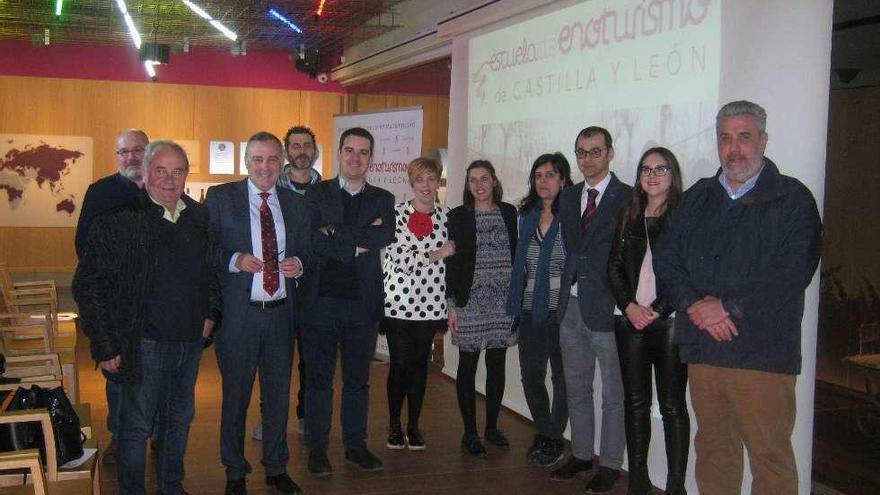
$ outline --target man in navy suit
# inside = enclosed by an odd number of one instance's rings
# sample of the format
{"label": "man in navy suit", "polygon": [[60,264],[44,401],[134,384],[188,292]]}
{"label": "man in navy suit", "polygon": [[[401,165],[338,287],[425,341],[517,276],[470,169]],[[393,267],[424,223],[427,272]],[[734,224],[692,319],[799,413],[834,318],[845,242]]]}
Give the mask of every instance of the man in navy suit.
{"label": "man in navy suit", "polygon": [[600,493],[610,491],[618,477],[625,447],[624,416],[622,382],[614,331],[614,302],[608,276],[607,265],[619,211],[631,197],[631,188],[619,181],[608,169],[614,154],[610,132],[600,127],[587,127],[577,135],[575,147],[577,162],[585,180],[561,193],[559,213],[568,254],[561,281],[558,314],[560,318],[560,334],[567,399],[571,425],[572,457],[551,475],[553,479],[567,480],[582,472],[592,470],[596,427],[592,386],[597,361],[602,378],[602,407],[601,446],[598,469],[587,485],[587,493]]}
{"label": "man in navy suit", "polygon": [[208,190],[206,204],[210,213],[211,230],[220,249],[223,322],[215,337],[217,358],[223,382],[223,397],[221,423],[221,456],[227,474],[226,495],[246,495],[245,476],[252,468],[244,456],[245,420],[256,374],[259,370],[263,426],[262,463],[265,467],[266,483],[283,493],[301,493],[301,489],[285,472],[289,456],[286,436],[289,402],[290,377],[295,334],[296,280],[303,276],[309,252],[309,220],[304,199],[296,193],[276,186],[283,162],[283,149],[280,140],[269,132],[259,132],[248,140],[245,155],[249,178],[243,181],[215,186]]}
{"label": "man in navy suit", "polygon": [[384,314],[384,295],[380,251],[394,240],[394,197],[390,192],[367,183],[366,178],[372,157],[374,138],[364,128],[352,128],[342,132],[339,149],[339,174],[336,178],[311,186],[306,194],[311,216],[312,242],[319,265],[314,276],[310,273],[303,288],[303,297],[309,308],[303,319],[302,342],[308,373],[306,383],[306,433],[309,450],[308,469],[313,476],[322,477],[332,474],[332,468],[326,454],[331,423],[334,379],[337,351],[341,354],[343,377],[341,416],[346,461],[366,471],[382,470],[383,464],[367,448],[366,443],[370,361],[374,353],[378,324]]}
{"label": "man in navy suit", "polygon": [[[129,129],[120,133],[116,141],[115,152],[118,172],[100,179],[89,186],[83,200],[75,236],[75,247],[78,258],[82,260],[85,254],[88,233],[94,218],[100,214],[129,203],[139,197],[144,184],[142,165],[145,149],[149,142],[149,138],[144,131],[137,129]],[[116,438],[119,432],[119,406],[122,396],[122,389],[121,385],[109,379],[106,384],[106,394],[108,406],[108,416],[107,423],[112,439],[102,455],[103,463],[115,463],[117,454]]]}

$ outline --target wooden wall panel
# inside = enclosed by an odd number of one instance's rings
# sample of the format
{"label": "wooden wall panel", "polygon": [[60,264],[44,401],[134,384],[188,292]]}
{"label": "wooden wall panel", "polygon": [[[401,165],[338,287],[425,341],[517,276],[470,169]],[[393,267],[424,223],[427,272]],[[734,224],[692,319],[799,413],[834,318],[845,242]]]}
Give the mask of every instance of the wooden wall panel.
{"label": "wooden wall panel", "polygon": [[[199,141],[200,166],[207,173],[209,140],[231,140],[237,144],[259,130],[271,131],[282,138],[291,125],[302,124],[311,127],[328,156],[336,144],[331,142],[333,133],[333,114],[420,105],[425,109],[423,139],[424,150],[446,146],[448,127],[448,97],[405,95],[345,95],[341,93],[84,80],[0,76],[0,133],[46,134],[91,136],[93,140],[93,180],[116,172],[114,140],[121,130],[134,127],[141,128],[153,139],[166,138]],[[13,271],[74,271],[76,260],[73,246],[74,228],[0,228],[0,260],[6,260]],[[188,180],[202,182],[220,182],[241,179],[236,176],[200,174],[191,174]],[[333,177],[336,166],[326,159],[324,176]]]}

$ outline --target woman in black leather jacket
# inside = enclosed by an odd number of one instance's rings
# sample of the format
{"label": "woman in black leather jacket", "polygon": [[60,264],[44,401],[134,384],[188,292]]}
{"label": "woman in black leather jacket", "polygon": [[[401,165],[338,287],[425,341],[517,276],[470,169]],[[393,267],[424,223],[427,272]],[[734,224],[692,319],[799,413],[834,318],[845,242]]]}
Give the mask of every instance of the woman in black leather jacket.
{"label": "woman in black leather jacket", "polygon": [[653,272],[651,250],[662,231],[667,218],[682,194],[682,181],[678,161],[669,149],[657,147],[647,150],[640,158],[632,199],[621,212],[609,263],[609,276],[617,306],[624,313],[616,319],[616,337],[625,392],[625,415],[629,477],[628,495],[646,495],[652,486],[648,473],[647,461],[651,424],[650,410],[652,401],[651,380],[652,365],[656,377],[658,396],[664,428],[668,468],[666,494],[685,494],[684,484],[689,446],[689,419],[685,395],[688,368],[679,359],[678,347],[673,344],[673,307],[658,291]]}

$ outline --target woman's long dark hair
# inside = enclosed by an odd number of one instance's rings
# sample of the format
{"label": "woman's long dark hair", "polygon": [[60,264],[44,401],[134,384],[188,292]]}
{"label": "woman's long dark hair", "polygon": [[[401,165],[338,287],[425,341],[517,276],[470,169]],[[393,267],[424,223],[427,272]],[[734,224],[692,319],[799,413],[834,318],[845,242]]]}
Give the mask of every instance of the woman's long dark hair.
{"label": "woman's long dark hair", "polygon": [[503,190],[501,183],[498,179],[493,165],[487,160],[475,160],[468,165],[466,173],[463,196],[463,204],[472,211],[475,207],[475,198],[469,189],[468,178],[470,171],[477,168],[483,168],[488,171],[493,180],[492,202],[498,206],[502,202]]}
{"label": "woman's long dark hair", "polygon": [[[536,181],[535,176],[537,169],[544,165],[549,163],[552,167],[554,171],[563,177],[563,189],[572,185],[571,174],[571,169],[569,163],[563,154],[559,152],[543,154],[536,159],[531,168],[529,176],[529,191],[525,198],[520,202],[519,207],[520,214],[527,211],[541,202],[536,187]],[[554,215],[558,212],[559,198],[561,194],[557,194],[552,205],[552,211]]]}
{"label": "woman's long dark hair", "polygon": [[666,162],[672,175],[672,182],[671,187],[662,211],[664,214],[673,209],[680,200],[683,190],[681,174],[679,163],[674,154],[668,149],[664,147],[654,147],[645,151],[638,162],[632,196],[625,208],[625,214],[622,215],[623,231],[629,222],[634,221],[642,215],[647,204],[647,196],[641,185],[640,179],[641,175],[641,169],[647,157],[652,154],[659,154]]}

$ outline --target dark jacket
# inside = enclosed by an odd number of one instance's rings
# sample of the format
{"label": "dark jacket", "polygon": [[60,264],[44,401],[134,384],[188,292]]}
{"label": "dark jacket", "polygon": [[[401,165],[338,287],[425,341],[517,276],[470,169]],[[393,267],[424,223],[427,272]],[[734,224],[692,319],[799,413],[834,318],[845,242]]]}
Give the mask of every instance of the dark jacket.
{"label": "dark jacket", "polygon": [[[446,259],[446,270],[447,300],[453,300],[456,307],[463,307],[467,305],[473,280],[476,258],[476,230],[475,213],[473,209],[463,205],[450,210],[448,218],[448,225],[449,239],[455,242],[456,254]],[[514,260],[517,240],[517,216],[515,207],[507,203],[499,204],[501,214],[507,229],[510,246],[511,260]]]}
{"label": "dark jacket", "polygon": [[[662,290],[682,315],[676,321],[676,338],[683,362],[797,375],[801,369],[801,324],[804,306],[804,293],[818,265],[821,247],[821,222],[815,201],[810,191],[799,180],[780,174],[773,162],[767,158],[754,188],[741,198],[732,201],[716,177],[702,179],[688,190],[670,217],[666,231],[659,240],[654,259],[654,267]],[[683,314],[688,307],[707,295],[720,298],[740,334],[728,342],[717,342],[706,332],[700,330]]]}
{"label": "dark jacket", "polygon": [[[140,353],[140,342],[145,324],[146,291],[152,286],[153,269],[157,262],[155,245],[158,239],[158,230],[163,214],[162,207],[153,203],[144,191],[131,203],[97,216],[87,237],[85,256],[80,260],[72,284],[73,294],[77,304],[83,330],[89,338],[92,358],[99,362],[121,355],[121,370],[117,373],[104,373],[110,380],[122,383],[140,383],[142,376]],[[216,257],[208,226],[208,212],[204,206],[184,195],[185,207],[178,222],[188,216],[207,240],[204,262],[208,265],[206,273],[215,273]],[[209,282],[210,299],[205,317],[215,319],[219,316],[219,287],[213,276]]]}
{"label": "dark jacket", "polygon": [[581,182],[561,192],[558,215],[563,229],[563,238],[566,248],[566,262],[561,282],[559,304],[557,319],[562,320],[568,305],[571,286],[574,282],[578,283],[578,303],[582,320],[591,331],[610,332],[614,330],[614,300],[608,278],[608,259],[619,212],[632,195],[632,188],[624,184],[611,172],[611,179],[602,197],[600,197],[596,212],[592,218],[590,228],[584,233],[581,228],[581,199],[586,182]]}
{"label": "dark jacket", "polygon": [[141,190],[136,183],[120,174],[120,172],[100,179],[89,186],[83,200],[75,236],[75,247],[78,258],[83,257],[87,241],[87,236],[92,222],[97,215],[134,201],[139,197]]}
{"label": "dark jacket", "polygon": [[[643,211],[636,219],[627,219],[624,226],[624,216],[628,216],[625,208],[620,214],[609,260],[609,279],[614,297],[618,308],[623,312],[630,303],[634,303],[642,264],[647,250],[647,241],[649,238],[652,249],[652,256],[657,244],[657,240],[666,223],[668,212],[657,218],[648,218],[646,222]],[[663,293],[658,290],[656,299],[649,306],[663,318],[667,318],[675,309]],[[646,239],[646,223],[647,229],[648,239]]]}
{"label": "dark jacket", "polygon": [[[218,274],[222,289],[223,325],[215,334],[215,339],[218,343],[237,342],[250,336],[245,320],[252,297],[253,274],[245,271],[230,274],[229,265],[232,257],[236,252],[249,253],[253,252],[248,182],[249,178],[240,181],[212,186],[206,194],[205,204],[210,214],[210,226],[218,251]],[[289,190],[276,187],[285,233],[285,245],[277,247],[284,250],[284,257],[299,257],[303,265],[303,273],[298,281],[300,285],[313,274],[308,223],[309,219],[306,203],[302,196]],[[287,296],[295,303],[287,305],[291,321],[296,321],[297,294],[296,290],[297,282],[282,276]]]}
{"label": "dark jacket", "polygon": [[[529,246],[540,223],[543,207],[538,203],[525,212],[521,212],[519,219],[519,233],[527,233],[518,238],[512,265],[510,287],[506,307],[507,314],[516,317],[521,315],[524,295],[529,276],[527,268],[527,258]],[[549,267],[556,238],[559,234],[560,224],[558,217],[554,217],[544,236],[546,242],[542,243],[536,269],[536,278],[544,276],[544,282],[549,283]],[[557,309],[549,306],[549,285],[545,285],[543,293],[533,293],[532,321],[536,323],[542,323],[544,318]],[[541,284],[536,282],[535,290],[539,288]],[[542,305],[543,309],[534,309]]]}
{"label": "dark jacket", "polygon": [[[317,300],[320,283],[321,269],[326,259],[331,258],[347,263],[354,259],[360,288],[361,299],[368,311],[372,322],[378,322],[384,315],[384,293],[381,251],[394,240],[395,227],[394,196],[387,190],[367,184],[363,188],[357,224],[345,226],[344,215],[343,193],[338,179],[334,178],[311,186],[305,194],[311,217],[311,241],[317,261],[314,277],[308,277],[302,289],[304,305],[311,306]],[[326,235],[319,230],[332,224],[335,229],[333,236]],[[367,248],[366,252],[355,257],[356,247]],[[377,218],[381,218],[381,225],[372,225]],[[310,312],[306,311],[305,317],[307,321]]]}

